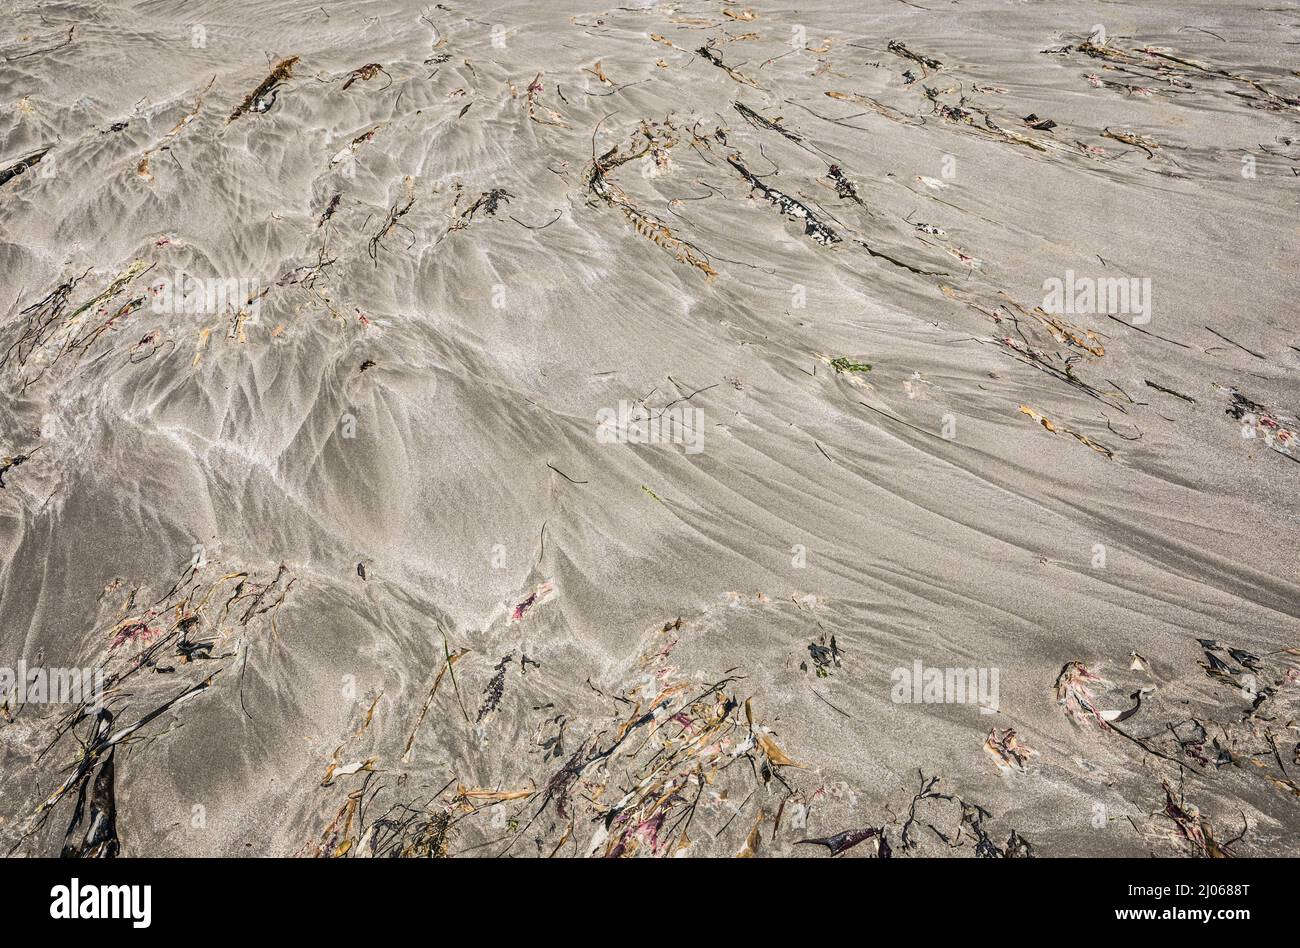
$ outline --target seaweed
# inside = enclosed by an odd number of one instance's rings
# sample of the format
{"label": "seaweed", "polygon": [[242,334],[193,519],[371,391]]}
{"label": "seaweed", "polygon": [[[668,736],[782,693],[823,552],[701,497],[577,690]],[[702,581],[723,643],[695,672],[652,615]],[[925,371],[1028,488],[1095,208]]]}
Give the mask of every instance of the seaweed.
{"label": "seaweed", "polygon": [[[460,648],[455,654],[445,650],[445,656],[436,675],[406,743],[401,760],[403,764],[409,763],[413,747],[420,728],[432,704],[444,675],[450,671],[453,664],[469,652],[468,648]],[[446,650],[446,644],[444,639],[444,645]]]}
{"label": "seaweed", "polygon": [[1038,423],[1045,429],[1051,432],[1068,435],[1109,460],[1114,457],[1114,451],[1103,445],[1080,433],[1054,422],[1029,406],[1021,404],[1019,408],[1020,412],[1028,416]]}
{"label": "seaweed", "polygon": [[727,156],[727,161],[750,185],[751,189],[758,191],[785,214],[788,218],[802,222],[805,234],[823,245],[838,243],[842,240],[835,231],[816,217],[808,207],[786,194],[765,184],[739,161],[737,155]]}
{"label": "seaweed", "polygon": [[384,222],[376,233],[369,238],[367,245],[367,252],[376,267],[378,254],[382,242],[389,232],[399,225],[400,220],[409,212],[415,203],[414,180],[409,176],[404,179],[403,186],[403,198],[399,198],[389,209]]}
{"label": "seaweed", "polygon": [[833,857],[837,856],[870,838],[878,841],[879,856],[886,859],[889,854],[888,845],[884,842],[884,827],[868,827],[862,829],[845,831],[829,837],[800,839],[795,842],[801,844],[812,844],[825,846]]}
{"label": "seaweed", "polygon": [[847,357],[839,357],[831,360],[831,365],[837,374],[845,372],[856,372],[864,374],[872,370],[872,364],[857,362]]}
{"label": "seaweed", "polygon": [[747,85],[757,87],[757,83],[752,79],[729,66],[724,62],[721,55],[713,46],[715,40],[711,39],[705,45],[696,49],[695,53],[703,58],[711,64],[725,72],[736,82]]}
{"label": "seaweed", "polygon": [[227,125],[249,112],[256,113],[264,113],[269,111],[275,103],[280,85],[292,77],[294,65],[299,61],[299,57],[295,55],[285,58],[276,64],[269,75],[232,111],[226,121]]}
{"label": "seaweed", "polygon": [[831,181],[838,195],[843,199],[850,200],[862,206],[863,202],[859,196],[855,187],[844,174],[839,165],[831,164],[828,170],[827,176]]}
{"label": "seaweed", "polygon": [[494,188],[488,191],[483,192],[467,207],[453,223],[449,229],[453,230],[466,227],[473,221],[475,214],[481,210],[490,217],[495,217],[502,204],[508,204],[514,195],[502,188]]}
{"label": "seaweed", "polygon": [[382,74],[388,79],[388,86],[392,85],[392,78],[380,63],[369,63],[350,71],[342,87],[345,90],[358,80],[365,81],[372,79],[375,75]]}
{"label": "seaweed", "polygon": [[484,692],[484,697],[476,718],[476,723],[481,723],[486,716],[496,709],[503,695],[506,670],[514,655],[513,651],[501,659],[494,669],[496,673],[490,681]]}
{"label": "seaweed", "polygon": [[707,281],[718,276],[706,255],[692,243],[678,236],[663,222],[635,205],[628,196],[609,176],[616,167],[656,152],[664,153],[676,143],[670,127],[643,123],[640,131],[641,147],[629,149],[625,154],[617,145],[597,158],[594,153],[595,130],[593,133],[593,155],[586,182],[589,191],[606,205],[620,212],[632,225],[636,232],[673,254],[675,259],[690,265],[704,274]]}
{"label": "seaweed", "polygon": [[[65,315],[64,311],[73,289],[86,274],[65,281],[41,299],[21,311],[15,328],[15,337],[0,357],[0,370],[12,362],[25,369],[39,351],[43,357],[34,360],[37,366],[34,374],[21,380],[23,390],[41,379],[64,358],[70,356],[77,360],[83,358],[98,339],[118,321],[139,309],[145,302],[145,296],[136,296],[110,313],[104,307],[134,281],[153,267],[143,259],[137,259],[115,277],[106,288]],[[91,313],[102,320],[84,332],[78,332],[83,321]]]}
{"label": "seaweed", "polygon": [[[130,725],[113,730],[114,716],[105,708],[100,708],[93,722],[90,735],[83,743],[72,773],[36,808],[18,845],[37,832],[45,823],[54,807],[75,789],[78,794],[78,803],[64,843],[64,854],[115,856],[119,847],[115,829],[112,784],[114,771],[110,765],[114,749],[132,735],[166,712],[209,688],[215,676],[216,671],[143,715]],[[92,789],[88,816],[85,807],[85,786],[97,769],[96,784]],[[85,717],[85,705],[74,713],[73,723]],[[85,828],[80,841],[76,841],[76,830],[84,824]],[[55,741],[72,728],[70,723],[56,735]]]}
{"label": "seaweed", "polygon": [[888,50],[898,56],[918,63],[923,68],[923,75],[928,75],[927,70],[939,70],[943,68],[943,63],[931,57],[915,53],[899,41],[890,41],[887,45]]}
{"label": "seaweed", "polygon": [[1003,773],[1015,770],[1025,772],[1029,762],[1039,752],[1021,741],[1014,728],[1000,729],[993,727],[984,743],[984,749]]}
{"label": "seaweed", "polygon": [[1192,404],[1196,404],[1196,399],[1149,380],[1144,380],[1145,385],[1155,390],[1175,397]]}
{"label": "seaweed", "polygon": [[964,833],[975,841],[974,854],[977,858],[1031,858],[1033,847],[1015,829],[1011,830],[1004,845],[1000,847],[993,841],[983,823],[991,817],[990,811],[955,794],[944,793],[937,789],[941,779],[938,775],[928,778],[918,769],[919,788],[913,795],[908,810],[908,815],[902,826],[899,845],[906,851],[918,849],[919,843],[911,834],[912,827],[921,819],[920,808],[933,802],[955,804],[958,810],[956,830],[950,834],[943,832],[932,823],[927,823],[928,828],[949,848],[959,848],[964,845],[961,838]]}
{"label": "seaweed", "polygon": [[46,146],[7,166],[0,169],[0,186],[21,175],[39,163],[49,152],[53,146]]}
{"label": "seaweed", "polygon": [[11,470],[20,466],[30,459],[30,453],[23,453],[10,456],[6,456],[0,459],[0,490],[7,487],[4,480],[4,475]]}
{"label": "seaweed", "polygon": [[[88,770],[85,779],[80,781],[73,812],[65,835],[61,858],[116,858],[121,848],[117,833],[114,776],[114,748],[110,746],[92,780]],[[102,709],[96,722],[96,731],[106,735],[111,729],[113,715],[106,709]]]}
{"label": "seaweed", "polygon": [[1241,422],[1243,434],[1247,436],[1247,440],[1261,439],[1266,447],[1288,459],[1300,463],[1300,433],[1293,419],[1284,419],[1264,406],[1235,389],[1228,389],[1230,404],[1224,413],[1229,417]]}
{"label": "seaweed", "polygon": [[[540,103],[539,99],[541,92],[545,90],[542,81],[543,73],[539,71],[527,87],[526,96],[527,113],[530,120],[538,124],[566,128],[572,127],[560,113]],[[539,118],[537,112],[539,106],[545,113],[545,118]]]}

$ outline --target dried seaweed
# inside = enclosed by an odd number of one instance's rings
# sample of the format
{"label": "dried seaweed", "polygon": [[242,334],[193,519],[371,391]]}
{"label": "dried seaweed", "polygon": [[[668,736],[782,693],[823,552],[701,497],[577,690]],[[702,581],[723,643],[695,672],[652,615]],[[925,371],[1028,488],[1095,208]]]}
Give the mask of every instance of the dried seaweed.
{"label": "dried seaweed", "polygon": [[0,186],[21,175],[39,163],[49,152],[53,146],[46,146],[7,166],[0,169]]}
{"label": "dried seaweed", "polygon": [[1108,459],[1114,458],[1114,452],[1105,446],[1080,433],[1054,422],[1029,406],[1022,404],[1019,408],[1020,412],[1028,416],[1050,432],[1068,435]]}
{"label": "dried seaweed", "polygon": [[[92,781],[89,769],[79,784],[77,796],[61,853],[62,858],[114,858],[120,854],[120,842],[117,835],[114,775],[114,747],[109,747]],[[113,715],[106,709],[102,709],[96,723],[96,731],[106,735],[111,729]]]}
{"label": "dried seaweed", "polygon": [[711,39],[709,42],[695,50],[696,54],[700,56],[713,65],[722,70],[736,82],[747,85],[757,87],[757,82],[729,66],[724,62],[721,55],[713,46],[715,41]]}
{"label": "dried seaweed", "polygon": [[0,458],[0,489],[7,488],[4,477],[9,471],[20,466],[30,459],[30,453],[22,453],[14,455]]}
{"label": "dried seaweed", "polygon": [[232,111],[226,121],[227,125],[249,112],[256,113],[267,113],[273,106],[278,95],[279,86],[292,77],[294,65],[300,60],[296,55],[285,58],[276,64],[269,75]]}
{"label": "dried seaweed", "polygon": [[486,716],[496,709],[503,695],[505,678],[507,667],[513,659],[514,653],[512,652],[503,657],[494,668],[495,673],[484,692],[482,703],[477,714],[476,723],[481,723]]}
{"label": "dried seaweed", "polygon": [[587,179],[587,188],[598,198],[608,206],[619,211],[633,226],[636,232],[672,253],[679,262],[687,263],[703,273],[708,281],[718,275],[704,253],[693,244],[679,237],[664,223],[635,205],[628,196],[609,176],[610,172],[621,165],[649,154],[656,148],[665,151],[675,143],[668,130],[656,125],[643,125],[641,131],[642,143],[639,149],[630,149],[625,153],[616,146],[599,157],[593,157]]}
{"label": "dried seaweed", "polygon": [[383,240],[394,228],[398,227],[400,221],[412,208],[416,200],[414,192],[414,180],[409,176],[404,179],[403,186],[403,197],[398,199],[388,210],[385,220],[377,232],[370,237],[367,244],[367,252],[373,263],[377,266],[378,253]]}
{"label": "dried seaweed", "polygon": [[901,57],[915,62],[922,66],[923,70],[939,70],[943,68],[943,64],[935,58],[915,53],[899,41],[890,41],[887,46],[888,50]]}
{"label": "dried seaweed", "polygon": [[869,839],[877,839],[880,858],[886,858],[889,853],[888,847],[884,840],[884,827],[868,827],[866,828],[842,832],[829,837],[803,839],[795,841],[800,844],[813,844],[826,846],[833,858]]}
{"label": "dried seaweed", "polygon": [[392,79],[380,63],[369,63],[350,71],[342,87],[345,90],[358,80],[367,81],[380,74],[384,75],[390,86],[392,83]]}
{"label": "dried seaweed", "polygon": [[1000,729],[993,727],[984,743],[984,748],[1002,772],[1008,772],[1014,770],[1025,771],[1029,762],[1033,757],[1038,756],[1038,752],[1021,741],[1014,728]]}
{"label": "dried seaweed", "polygon": [[752,189],[758,191],[789,218],[803,223],[804,233],[823,245],[838,243],[841,239],[834,230],[817,218],[807,206],[780,191],[765,184],[739,161],[736,155],[726,157],[728,162],[750,185]]}

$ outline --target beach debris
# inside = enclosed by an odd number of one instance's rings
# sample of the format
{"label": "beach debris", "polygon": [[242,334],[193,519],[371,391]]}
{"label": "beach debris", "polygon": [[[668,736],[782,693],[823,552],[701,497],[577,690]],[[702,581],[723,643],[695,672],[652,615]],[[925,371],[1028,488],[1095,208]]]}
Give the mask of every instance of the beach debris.
{"label": "beach debris", "polygon": [[737,852],[735,858],[753,858],[757,856],[762,841],[761,827],[766,818],[766,812],[765,808],[760,808],[752,827],[741,850]]}
{"label": "beach debris", "polygon": [[1148,660],[1136,651],[1130,651],[1130,670],[1146,672],[1150,673],[1150,666]]}
{"label": "beach debris", "polygon": [[138,177],[151,184],[154,179],[151,163],[151,157],[155,152],[170,151],[170,142],[194,120],[202,109],[205,96],[217,79],[215,73],[198,92],[190,109],[152,146],[143,153],[137,163],[135,172]]}
{"label": "beach debris", "polygon": [[[110,758],[115,747],[165,713],[210,688],[216,672],[172,697],[128,726],[113,729],[114,717],[107,709],[101,708],[94,718],[88,738],[83,742],[72,772],[37,808],[29,819],[26,836],[34,834],[47,820],[52,809],[75,788],[79,795],[93,772]],[[101,793],[98,797],[99,830],[92,820],[80,845],[116,850],[116,834],[110,838],[102,835],[112,798]],[[87,716],[88,704],[83,704],[70,713],[65,724],[55,737],[55,742]],[[113,771],[109,768],[106,779],[112,781]],[[116,675],[110,685],[121,678]],[[78,825],[74,815],[74,826]]]}
{"label": "beach debris", "polygon": [[[106,288],[70,312],[64,313],[72,291],[86,274],[66,280],[40,300],[23,309],[6,327],[6,331],[12,331],[14,338],[0,355],[0,371],[13,364],[26,369],[31,361],[36,363],[34,374],[21,380],[23,389],[37,382],[65,358],[80,362],[108,329],[144,304],[146,298],[141,294],[109,313],[105,307],[133,282],[153,267],[145,260],[138,258],[117,275]],[[93,319],[98,320],[82,332],[82,324]]]}
{"label": "beach debris", "polygon": [[337,211],[341,201],[342,193],[338,191],[330,200],[318,221],[317,228],[322,227]]}
{"label": "beach debris", "polygon": [[690,265],[705,275],[706,280],[711,280],[718,275],[706,256],[697,246],[678,236],[662,221],[635,205],[628,196],[609,176],[612,171],[622,165],[645,156],[665,152],[677,142],[671,126],[654,123],[642,123],[639,134],[640,142],[635,138],[631,147],[625,152],[617,145],[599,157],[593,157],[587,179],[587,186],[592,193],[608,206],[620,212],[639,234],[672,253],[675,259]]}
{"label": "beach debris", "polygon": [[711,39],[705,44],[694,51],[700,56],[713,65],[722,70],[736,82],[755,87],[759,86],[754,80],[725,64],[720,53],[714,47],[715,40]]}
{"label": "beach debris", "polygon": [[1229,858],[1230,854],[1216,842],[1213,828],[1210,822],[1203,817],[1197,807],[1187,802],[1180,789],[1176,791],[1167,779],[1162,779],[1161,783],[1165,798],[1163,814],[1174,823],[1177,830],[1177,838],[1185,841],[1196,855],[1211,858]]}
{"label": "beach debris", "polygon": [[448,233],[468,227],[473,220],[475,214],[481,210],[490,217],[495,217],[501,205],[510,201],[514,196],[505,189],[495,188],[487,192],[483,192],[452,221],[448,228]]}
{"label": "beach debris", "polygon": [[378,761],[377,757],[368,757],[363,760],[345,764],[338,763],[338,754],[342,749],[341,745],[335,752],[334,758],[330,763],[321,782],[321,786],[330,786],[336,777],[349,776],[361,772],[374,772],[374,766]]}
{"label": "beach debris", "polygon": [[555,587],[553,582],[545,581],[536,585],[530,593],[515,604],[510,613],[510,622],[516,623],[521,622],[528,613],[535,607],[551,600],[555,594]]}
{"label": "beach debris", "polygon": [[865,106],[883,117],[900,124],[911,125],[917,125],[922,124],[924,120],[904,113],[861,93],[848,93],[834,90],[823,93],[828,97],[841,101],[846,101]]}
{"label": "beach debris", "polygon": [[969,836],[974,842],[974,856],[981,858],[1032,858],[1032,846],[1012,828],[1004,846],[1000,847],[993,841],[984,827],[984,820],[992,817],[989,811],[981,806],[969,802],[954,794],[944,793],[937,788],[942,779],[937,775],[928,778],[918,769],[919,788],[913,795],[906,820],[902,824],[900,835],[900,846],[906,851],[918,849],[920,843],[912,834],[912,828],[923,819],[920,809],[943,805],[956,808],[955,828],[946,832],[928,820],[924,825],[949,848],[960,848],[966,845],[962,836]]}
{"label": "beach debris", "polygon": [[1262,440],[1266,447],[1294,461],[1300,462],[1300,433],[1292,426],[1296,423],[1290,419],[1284,419],[1273,413],[1262,404],[1251,399],[1236,389],[1228,389],[1230,404],[1225,413],[1230,417],[1240,422],[1244,440]]}
{"label": "beach debris", "polygon": [[821,678],[828,677],[832,667],[842,667],[841,654],[835,635],[831,635],[829,647],[825,643],[824,635],[819,642],[809,644],[808,649],[810,656],[815,664],[817,677]]}
{"label": "beach debris", "polygon": [[1114,458],[1114,454],[1112,450],[1084,435],[1052,421],[1031,407],[1023,404],[1018,407],[1020,412],[1028,416],[1050,432],[1068,435],[1108,459]]}
{"label": "beach debris", "polygon": [[460,648],[454,654],[446,650],[444,660],[440,665],[425,701],[417,717],[405,746],[401,760],[404,765],[410,762],[413,747],[420,728],[428,713],[444,675],[450,671],[453,664],[469,653],[469,648]]}
{"label": "beach debris", "polygon": [[[120,853],[121,845],[117,835],[115,791],[114,746],[109,746],[93,777],[89,769],[79,782],[77,795],[69,825],[64,837],[61,858],[116,858]],[[101,709],[95,723],[95,734],[91,737],[105,738],[111,730],[113,715],[106,709]]]}
{"label": "beach debris", "polygon": [[350,853],[358,841],[352,825],[358,820],[358,812],[366,791],[364,786],[350,792],[334,818],[326,827],[313,854],[318,858],[340,858]]}
{"label": "beach debris", "polygon": [[[540,102],[540,95],[544,90],[542,79],[543,73],[539,71],[527,87],[526,98],[527,113],[530,120],[541,125],[547,125],[566,129],[572,127],[564,118],[562,114]],[[539,110],[543,114],[539,117]]]}
{"label": "beach debris", "polygon": [[788,218],[801,222],[804,228],[804,233],[823,245],[838,243],[841,239],[834,230],[817,218],[808,207],[786,194],[765,184],[741,163],[738,154],[733,154],[725,160],[749,183],[752,190],[756,190],[782,211]]}
{"label": "beach debris", "polygon": [[780,117],[776,120],[769,120],[753,109],[736,100],[732,105],[750,124],[758,128],[774,131],[791,141],[801,145],[805,142],[803,137],[789,130],[780,123]]}
{"label": "beach debris", "polygon": [[388,80],[390,86],[393,80],[380,63],[368,63],[349,72],[342,87],[345,91],[356,81],[367,81],[382,73]]}
{"label": "beach debris", "polygon": [[[328,166],[332,168],[352,160],[361,146],[372,141],[378,131],[385,127],[386,123],[382,123],[355,137],[329,160]],[[336,208],[341,194],[336,194],[318,226],[331,216]]]}
{"label": "beach debris", "polygon": [[1147,379],[1144,380],[1145,385],[1155,390],[1175,397],[1192,404],[1196,404],[1196,399],[1192,397],[1183,394]]}
{"label": "beach debris", "polygon": [[[799,767],[780,745],[774,732],[757,721],[753,702],[740,702],[732,692],[741,678],[731,674],[704,687],[669,663],[684,624],[677,620],[656,625],[646,636],[640,656],[632,666],[636,683],[617,692],[602,690],[588,680],[589,690],[604,701],[614,700],[620,709],[613,722],[591,731],[562,759],[557,735],[544,743],[546,761],[562,761],[539,785],[502,855],[543,826],[550,813],[549,826],[561,836],[537,850],[543,855],[566,849],[575,854],[618,858],[674,856],[690,852],[692,827],[702,819],[718,819],[707,834],[716,840],[735,839],[735,854],[746,859],[766,850],[767,825],[774,839],[782,821],[780,808],[774,820],[761,800],[767,793],[754,783],[781,785],[788,796],[795,792],[785,775]],[[568,716],[549,715],[538,735],[569,725]],[[595,826],[595,833],[584,843],[575,836],[574,827]],[[741,836],[730,835],[734,823]]]}
{"label": "beach debris", "polygon": [[1224,80],[1246,86],[1248,90],[1230,89],[1226,94],[1252,108],[1283,112],[1300,110],[1300,98],[1290,97],[1277,93],[1265,86],[1261,80],[1250,77],[1239,71],[1210,66],[1176,55],[1170,48],[1148,45],[1128,50],[1098,42],[1095,34],[1080,42],[1058,46],[1042,51],[1052,55],[1067,55],[1077,51],[1092,59],[1107,62],[1106,69],[1138,76],[1153,87],[1137,86],[1104,79],[1092,72],[1084,77],[1095,87],[1119,88],[1130,94],[1149,95],[1158,91],[1164,94],[1194,94],[1197,89],[1191,78]]}
{"label": "beach debris", "polygon": [[[30,50],[16,55],[8,56],[0,56],[0,61],[8,63],[35,57],[64,48],[74,42],[74,35],[76,24],[68,28],[66,37],[53,45]],[[31,38],[24,36],[24,41]]]}
{"label": "beach debris", "polygon": [[53,146],[46,146],[0,169],[0,186],[21,175],[39,163],[51,150]]}
{"label": "beach debris", "polygon": [[30,459],[30,453],[23,453],[0,458],[0,489],[7,488],[4,477],[9,471],[22,465]]}
{"label": "beach debris", "polygon": [[787,756],[769,733],[762,731],[755,731],[754,736],[756,743],[762,751],[768,762],[775,766],[781,767],[785,766],[794,767],[800,766]]}
{"label": "beach debris", "polygon": [[[446,662],[445,668],[452,683],[459,707],[466,723],[470,724],[470,718],[462,697],[453,667],[455,663],[446,637],[444,635],[444,655]],[[429,698],[432,699],[432,692]],[[434,687],[436,691],[436,681]]]}
{"label": "beach debris", "polygon": [[[109,647],[110,652],[129,644],[134,645],[147,645],[165,631],[160,627],[150,626],[148,622],[133,618],[124,620],[109,633],[110,638]],[[152,616],[148,611],[145,616]]]}
{"label": "beach debris", "polygon": [[1090,720],[1095,721],[1103,730],[1109,727],[1103,714],[1096,704],[1097,700],[1091,689],[1095,687],[1101,688],[1107,685],[1105,681],[1092,673],[1080,661],[1070,661],[1063,667],[1056,680],[1055,687],[1058,701],[1070,718],[1082,725]]}
{"label": "beach debris", "polygon": [[415,195],[414,178],[407,175],[403,180],[402,195],[390,208],[383,224],[377,232],[369,238],[367,252],[376,266],[378,253],[381,243],[391,230],[400,225],[400,221],[412,208],[416,199]]}
{"label": "beach debris", "polygon": [[839,165],[831,164],[828,170],[827,176],[832,182],[838,195],[843,199],[851,200],[860,205],[864,204],[857,192],[855,187],[844,174]]}
{"label": "beach debris", "polygon": [[993,727],[983,744],[985,750],[1004,774],[1016,770],[1024,772],[1030,759],[1038,755],[1038,751],[1027,745],[1022,743],[1014,728],[1000,729]]}
{"label": "beach debris", "polygon": [[943,68],[943,64],[934,58],[916,53],[911,50],[900,41],[890,41],[887,45],[887,49],[896,55],[917,63],[922,67],[922,77],[929,76],[929,70],[937,71]]}
{"label": "beach debris", "polygon": [[292,77],[294,65],[299,61],[299,57],[295,55],[283,59],[275,65],[271,72],[231,113],[227,119],[227,126],[246,113],[264,113],[270,110],[278,97],[279,86]]}
{"label": "beach debris", "polygon": [[399,803],[392,805],[389,811],[369,825],[357,845],[355,855],[376,858],[447,858],[449,854],[449,838],[452,822],[452,814],[449,809],[430,806],[422,809]]}
{"label": "beach debris", "polygon": [[505,675],[508,666],[512,661],[514,655],[513,651],[503,657],[494,668],[495,674],[485,689],[482,702],[476,718],[476,723],[481,723],[486,716],[496,709],[503,695]]}
{"label": "beach debris", "polygon": [[877,840],[878,855],[882,858],[887,858],[890,853],[885,838],[885,827],[870,827],[846,831],[827,837],[795,840],[799,844],[811,844],[825,846],[829,851],[831,857],[835,857],[869,839]]}
{"label": "beach debris", "polygon": [[848,357],[841,356],[831,360],[830,364],[837,374],[848,372],[865,373],[870,372],[872,368],[871,363],[866,363],[858,362]]}
{"label": "beach debris", "polygon": [[1149,159],[1154,158],[1154,151],[1160,148],[1159,143],[1147,136],[1131,132],[1115,131],[1108,127],[1101,132],[1102,137],[1108,138],[1129,145],[1146,153]]}

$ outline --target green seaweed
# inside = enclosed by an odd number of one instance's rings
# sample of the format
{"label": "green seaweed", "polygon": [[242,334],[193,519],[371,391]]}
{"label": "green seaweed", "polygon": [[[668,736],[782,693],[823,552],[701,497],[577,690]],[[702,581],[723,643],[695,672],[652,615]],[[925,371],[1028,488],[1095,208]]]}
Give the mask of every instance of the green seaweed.
{"label": "green seaweed", "polygon": [[831,366],[835,369],[836,373],[849,372],[858,372],[865,373],[871,371],[872,365],[868,363],[863,363],[857,362],[847,357],[840,357],[831,361]]}

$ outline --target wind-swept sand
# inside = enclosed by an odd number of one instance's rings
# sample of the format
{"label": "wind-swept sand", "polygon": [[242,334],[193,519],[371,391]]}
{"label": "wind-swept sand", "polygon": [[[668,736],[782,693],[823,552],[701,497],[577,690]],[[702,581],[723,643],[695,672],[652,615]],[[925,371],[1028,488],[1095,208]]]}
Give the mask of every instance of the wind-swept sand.
{"label": "wind-swept sand", "polygon": [[[161,2],[19,5],[0,56],[0,477],[0,666],[102,669],[106,710],[11,697],[0,712],[0,845],[16,855],[813,855],[902,855],[1297,854],[1300,586],[1297,582],[1297,190],[1300,186],[1300,11],[1222,3],[941,2],[678,4]],[[201,305],[173,292],[183,273]]]}

